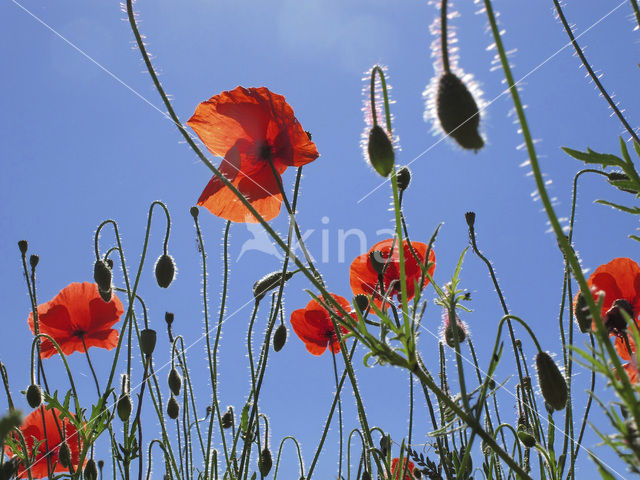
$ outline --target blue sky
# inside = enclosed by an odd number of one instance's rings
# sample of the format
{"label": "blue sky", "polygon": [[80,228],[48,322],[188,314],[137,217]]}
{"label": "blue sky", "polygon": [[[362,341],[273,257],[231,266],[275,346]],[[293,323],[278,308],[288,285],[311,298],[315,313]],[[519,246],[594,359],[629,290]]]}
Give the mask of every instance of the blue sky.
{"label": "blue sky", "polygon": [[[424,122],[423,90],[434,75],[429,26],[438,11],[424,1],[410,0],[396,4],[379,0],[241,2],[173,1],[138,2],[140,25],[162,81],[181,120],[186,121],[200,101],[237,86],[264,86],[287,97],[303,127],[311,131],[321,157],[305,169],[298,219],[316,258],[328,247],[328,261],[319,265],[332,292],[349,298],[348,262],[362,252],[354,235],[345,244],[345,264],[338,261],[339,230],[359,229],[367,238],[367,248],[383,238],[375,232],[392,227],[388,188],[361,156],[363,74],[376,62],[387,66],[393,97],[394,130],[400,141],[399,164],[410,164],[415,180],[405,196],[405,212],[413,240],[426,241],[439,223],[444,222],[437,244],[436,281],[446,283],[467,240],[464,211],[476,210],[479,246],[493,261],[511,310],[529,322],[547,350],[561,354],[557,323],[562,281],[562,259],[534,191],[522,143],[500,71],[494,69],[492,43],[480,5],[454,4],[461,16],[451,21],[457,32],[460,67],[475,76],[488,106],[481,120],[487,146],[475,155],[432,133],[432,126]],[[94,230],[103,219],[114,218],[119,223],[128,260],[134,266],[140,252],[149,203],[160,198],[173,213],[170,251],[178,263],[178,278],[168,291],[160,291],[153,280],[152,263],[160,253],[164,225],[158,216],[141,287],[155,326],[161,332],[165,310],[176,312],[175,330],[191,345],[202,335],[201,274],[190,210],[211,176],[170,124],[133,42],[133,37],[117,2],[5,1],[0,4],[1,133],[0,152],[0,279],[6,336],[0,358],[7,366],[14,393],[28,385],[29,306],[15,242],[27,238],[32,253],[40,254],[38,298],[46,302],[70,282],[92,280]],[[560,146],[617,153],[620,128],[573,55],[550,2],[498,2],[494,4],[506,33],[504,39],[521,89],[531,127],[559,216],[569,217],[571,182],[580,165],[560,151]],[[262,405],[271,418],[272,442],[293,433],[302,441],[304,458],[309,463],[334,390],[330,357],[311,357],[291,331],[285,350],[273,356]],[[637,125],[637,36],[627,3],[588,1],[569,3],[565,12],[580,34],[592,27],[580,40],[608,89],[627,111],[631,125]],[[222,403],[241,407],[249,385],[245,343],[251,285],[259,276],[279,268],[279,259],[260,251],[240,251],[254,233],[243,224],[232,226],[230,295],[222,351]],[[627,202],[627,198],[605,187],[601,178],[583,180],[574,239],[585,268],[591,270],[617,256],[638,257],[638,246],[625,237],[637,228],[629,216],[592,203],[597,198]],[[405,374],[384,366],[358,371],[372,421],[399,438],[406,434],[407,382]],[[472,294],[474,312],[465,316],[481,359],[486,359],[502,311],[482,263],[468,254],[461,282]],[[202,211],[200,219],[209,255],[212,312],[218,311],[222,221]],[[441,311],[430,301],[419,346],[430,365],[436,365],[437,334]],[[306,281],[297,277],[286,291],[286,314],[307,304]],[[318,477],[331,479],[336,468],[337,428],[332,428]],[[515,416],[514,382],[511,376],[499,401],[503,409]],[[189,353],[194,370],[205,373],[204,343],[199,341]],[[76,354],[70,359],[87,386],[85,399],[91,398],[92,387],[84,359]],[[350,391],[343,397],[347,425],[356,425]],[[166,337],[162,336],[157,364],[167,357]],[[283,214],[272,225],[285,234],[287,219]],[[96,351],[93,358],[106,363],[110,354]],[[208,389],[202,384],[201,406],[206,404]],[[417,416],[424,415],[423,401],[417,401]],[[418,426],[419,443],[429,428]],[[598,441],[590,435],[585,443],[591,449]],[[575,377],[580,392],[586,374]],[[580,468],[590,473],[592,465],[584,461]],[[284,183],[291,185],[293,173],[287,172]],[[0,396],[0,410],[6,409],[6,398]],[[113,240],[105,233],[103,246]]]}

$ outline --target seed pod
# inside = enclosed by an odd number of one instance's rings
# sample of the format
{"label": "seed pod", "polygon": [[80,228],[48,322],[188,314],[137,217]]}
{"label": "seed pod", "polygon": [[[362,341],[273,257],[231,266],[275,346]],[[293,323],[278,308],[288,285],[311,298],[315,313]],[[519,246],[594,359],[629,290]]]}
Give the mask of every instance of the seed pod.
{"label": "seed pod", "polygon": [[93,458],[92,458],[87,461],[84,471],[84,479],[87,480],[96,480],[98,475],[98,473],[96,463]]}
{"label": "seed pod", "polygon": [[107,291],[111,290],[112,280],[112,273],[111,269],[103,259],[97,259],[94,265],[94,279],[100,291]]}
{"label": "seed pod", "polygon": [[146,328],[140,332],[141,342],[141,348],[142,352],[146,355],[151,355],[155,348],[157,337],[156,330]]}
{"label": "seed pod", "polygon": [[99,470],[102,471],[102,470],[104,466],[104,461],[102,460],[98,460],[97,465]]}
{"label": "seed pod", "polygon": [[574,308],[574,312],[575,318],[581,332],[583,333],[587,333],[591,330],[592,324],[592,318],[588,309],[587,305],[586,300],[582,292],[579,292],[576,298]]}
{"label": "seed pod", "polygon": [[446,72],[440,77],[437,95],[437,114],[442,128],[446,134],[451,136],[462,148],[476,151],[483,147],[484,142],[478,131],[480,119],[479,111],[476,102],[466,86],[456,75],[450,72]]}
{"label": "seed pod", "polygon": [[277,328],[274,334],[273,339],[273,345],[274,351],[278,352],[282,349],[286,342],[287,336],[287,330],[285,325],[281,323]]}
{"label": "seed pod", "polygon": [[[260,301],[265,295],[269,291],[279,286],[281,282],[282,276],[282,271],[276,271],[266,275],[253,284],[253,291],[254,297],[256,301]],[[289,280],[293,276],[293,272],[288,271],[285,275],[285,282]]]}
{"label": "seed pod", "polygon": [[19,241],[18,242],[18,246],[20,251],[23,256],[25,255],[28,249],[28,242],[25,240],[21,240]]}
{"label": "seed pod", "polygon": [[543,397],[548,404],[555,410],[562,410],[565,406],[567,401],[568,393],[566,382],[564,377],[549,354],[545,352],[539,352],[536,357],[536,365],[540,387]]}
{"label": "seed pod", "polygon": [[63,440],[60,446],[58,453],[58,460],[60,464],[65,468],[69,469],[71,465],[71,452],[69,446],[65,440]]}
{"label": "seed pod", "polygon": [[229,406],[226,412],[222,415],[221,420],[223,430],[224,429],[228,429],[232,427],[233,423],[233,410],[231,406]]}
{"label": "seed pod", "polygon": [[167,414],[170,418],[174,420],[177,419],[179,414],[180,408],[179,404],[174,396],[172,395],[169,400],[167,406]]}
{"label": "seed pod", "polygon": [[32,269],[35,269],[39,262],[39,256],[37,255],[31,255],[30,258],[30,265]]}
{"label": "seed pod", "polygon": [[171,391],[174,395],[179,396],[182,383],[182,378],[179,372],[174,368],[172,368],[168,376],[168,384]]}
{"label": "seed pod", "polygon": [[195,206],[194,206],[190,208],[190,213],[195,220],[198,216],[199,214],[199,209]]}
{"label": "seed pod", "polygon": [[375,170],[383,177],[388,177],[393,170],[395,159],[395,155],[392,142],[387,133],[381,126],[376,125],[370,130],[368,142],[368,153],[369,161]]}
{"label": "seed pod", "polygon": [[372,267],[375,272],[379,275],[383,274],[386,261],[381,251],[376,250],[369,253],[369,260]]}
{"label": "seed pod", "polygon": [[270,450],[268,446],[265,447],[260,454],[259,458],[258,463],[259,470],[262,476],[267,476],[272,468],[272,455]]}
{"label": "seed pod", "polygon": [[476,215],[475,212],[471,211],[465,213],[465,219],[469,228],[473,228],[474,227]]}
{"label": "seed pod", "polygon": [[362,315],[366,311],[369,306],[369,300],[367,296],[363,294],[359,294],[354,297],[354,303],[356,307]]}
{"label": "seed pod", "polygon": [[34,409],[40,406],[42,403],[43,398],[42,391],[39,385],[35,384],[31,384],[26,391],[26,395],[27,401],[30,407]]}
{"label": "seed pod", "polygon": [[120,420],[124,422],[130,417],[132,409],[132,404],[130,396],[127,394],[121,394],[117,402],[117,412]]}
{"label": "seed pod", "polygon": [[411,180],[411,172],[407,166],[402,166],[397,170],[396,175],[398,187],[400,191],[404,191],[409,185]]}
{"label": "seed pod", "polygon": [[166,288],[170,285],[174,278],[175,272],[175,263],[172,257],[168,254],[164,254],[160,256],[155,265],[155,274],[158,285],[162,288]]}

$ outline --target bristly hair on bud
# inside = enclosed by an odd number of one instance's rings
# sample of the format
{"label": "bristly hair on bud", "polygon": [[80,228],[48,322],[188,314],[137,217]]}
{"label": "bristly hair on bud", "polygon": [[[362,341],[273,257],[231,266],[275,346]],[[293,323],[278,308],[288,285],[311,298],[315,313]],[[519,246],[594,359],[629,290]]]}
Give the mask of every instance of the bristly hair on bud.
{"label": "bristly hair on bud", "polygon": [[117,404],[117,412],[118,416],[122,422],[126,422],[130,416],[132,411],[132,404],[131,399],[129,395],[122,393],[118,399]]}
{"label": "bristly hair on bud", "polygon": [[574,315],[579,328],[582,333],[587,333],[591,331],[592,325],[592,318],[589,311],[586,300],[582,292],[579,292],[576,298],[574,310]]}
{"label": "bristly hair on bud", "polygon": [[65,468],[69,469],[72,463],[71,452],[68,443],[64,439],[59,447],[58,454],[58,460],[61,466]]}
{"label": "bristly hair on bud", "polygon": [[172,282],[174,278],[175,274],[175,263],[172,257],[165,253],[159,257],[155,265],[155,274],[158,285],[162,288],[167,288]]}
{"label": "bristly hair on bud", "polygon": [[234,419],[233,408],[229,405],[226,411],[222,416],[221,419],[222,429],[227,429],[231,428],[234,422]]}
{"label": "bristly hair on bud", "polygon": [[568,391],[566,381],[556,364],[548,353],[541,351],[536,355],[536,365],[540,387],[543,397],[548,405],[556,410],[563,410],[566,404],[568,396]]}
{"label": "bristly hair on bud", "polygon": [[379,125],[375,125],[370,129],[367,147],[367,153],[369,162],[376,172],[383,177],[388,177],[393,170],[395,162],[395,154],[392,142],[387,132]]}
{"label": "bristly hair on bud", "polygon": [[270,449],[266,445],[260,454],[258,461],[258,465],[261,475],[266,477],[269,473],[271,469],[273,464],[272,455]]}
{"label": "bristly hair on bud", "polygon": [[401,192],[405,190],[409,186],[411,179],[411,171],[407,166],[403,166],[397,169],[396,175],[398,187]]}
{"label": "bristly hair on bud", "polygon": [[[267,292],[279,286],[281,282],[282,278],[282,271],[276,271],[266,275],[253,284],[253,292],[255,300],[258,302],[264,297]],[[293,276],[294,272],[288,271],[285,275],[284,280],[287,281]]]}
{"label": "bristly hair on bud", "polygon": [[180,393],[182,382],[182,378],[179,372],[174,368],[172,368],[168,376],[168,383],[170,390],[174,396],[178,396]]}
{"label": "bristly hair on bud", "polygon": [[29,405],[33,410],[41,405],[43,400],[43,396],[42,391],[40,386],[36,384],[30,384],[26,392],[26,397]]}
{"label": "bristly hair on bud", "polygon": [[167,405],[167,414],[170,418],[174,420],[178,418],[180,409],[179,403],[173,395],[171,395]]}
{"label": "bristly hair on bud", "polygon": [[445,310],[442,315],[443,321],[441,329],[441,342],[454,349],[457,342],[458,345],[464,342],[467,337],[467,330],[468,328],[456,315],[455,322],[451,320],[449,313]]}
{"label": "bristly hair on bud", "polygon": [[282,349],[286,342],[287,336],[287,330],[285,324],[280,324],[277,328],[273,336],[273,345],[274,351],[278,352]]}

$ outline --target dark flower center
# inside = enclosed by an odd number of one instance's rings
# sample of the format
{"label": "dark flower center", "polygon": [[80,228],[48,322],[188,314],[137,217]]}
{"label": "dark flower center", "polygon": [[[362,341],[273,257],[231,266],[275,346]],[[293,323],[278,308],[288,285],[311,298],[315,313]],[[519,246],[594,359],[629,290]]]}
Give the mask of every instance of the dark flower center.
{"label": "dark flower center", "polygon": [[73,332],[73,336],[74,336],[78,337],[82,339],[86,334],[86,333],[88,333],[83,330],[77,330]]}
{"label": "dark flower center", "polygon": [[273,150],[271,146],[268,142],[264,142],[258,146],[258,157],[263,160],[271,160],[273,156]]}
{"label": "dark flower center", "polygon": [[626,331],[627,325],[623,311],[633,320],[635,317],[633,308],[629,301],[625,299],[616,299],[611,307],[606,313],[604,319],[604,323],[609,333],[612,333],[617,335]]}

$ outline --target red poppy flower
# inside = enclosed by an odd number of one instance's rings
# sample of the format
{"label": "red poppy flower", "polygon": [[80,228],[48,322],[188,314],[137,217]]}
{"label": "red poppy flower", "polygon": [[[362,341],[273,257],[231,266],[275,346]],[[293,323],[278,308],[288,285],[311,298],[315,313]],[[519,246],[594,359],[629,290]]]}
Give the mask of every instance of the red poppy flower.
{"label": "red poppy flower", "polygon": [[[266,221],[275,218],[281,209],[282,197],[279,186],[280,176],[289,166],[302,166],[316,159],[319,155],[316,147],[295,117],[292,109],[283,96],[273,93],[266,88],[245,88],[240,86],[231,91],[225,91],[198,105],[194,114],[187,123],[215,156],[225,156],[220,166],[220,171],[247,199]],[[231,191],[215,175],[205,188],[198,201],[198,205],[202,205],[215,215],[236,222],[258,222],[250,212]],[[272,171],[270,161],[277,173]]]}
{"label": "red poppy flower", "polygon": [[622,365],[628,376],[631,384],[635,384],[638,383],[639,378],[640,374],[639,375],[638,369],[637,360],[634,364],[634,362],[630,362]]}
{"label": "red poppy flower", "polygon": [[404,480],[411,480],[414,478],[412,474],[415,467],[414,463],[405,458],[403,461],[403,466],[399,465],[401,459],[397,458],[393,458],[391,465],[391,470],[394,480],[398,480],[401,474],[404,469],[404,465],[406,465],[406,472]]}
{"label": "red poppy flower", "polygon": [[[110,350],[116,346],[118,341],[118,331],[110,327],[120,319],[124,311],[122,304],[117,297],[113,294],[110,302],[104,302],[99,293],[97,285],[93,283],[86,282],[82,283],[72,283],[59,292],[51,301],[38,306],[38,316],[39,332],[51,336],[59,345],[64,353],[68,355],[76,351],[84,352],[86,348],[96,346]],[[41,345],[41,358],[48,358],[58,352],[48,339],[43,339]],[[32,313],[28,320],[31,331],[35,333]]]}
{"label": "red poppy flower", "polygon": [[[36,458],[30,467],[31,475],[35,478],[47,478],[48,474],[47,458],[55,472],[68,472],[69,470],[58,463],[58,453],[64,437],[71,452],[71,459],[73,466],[77,468],[79,460],[79,438],[76,428],[66,420],[60,419],[60,412],[54,408],[50,410],[40,407],[29,414],[24,420],[19,429],[23,434],[30,459],[36,442],[43,442],[38,446]],[[28,477],[25,465],[20,464],[18,478]],[[6,445],[4,451],[9,456],[13,456],[16,452]],[[14,434],[14,438],[18,445],[21,445],[18,436]],[[21,452],[20,446],[16,451]]]}
{"label": "red poppy flower", "polygon": [[[606,264],[598,267],[589,278],[587,282],[593,293],[594,300],[598,301],[599,292],[604,292],[604,300],[601,312],[604,323],[610,333],[617,334],[626,329],[626,323],[620,309],[625,310],[636,321],[640,312],[640,265],[628,258],[616,258]],[[577,295],[573,306],[577,305]]]}
{"label": "red poppy flower", "polygon": [[[291,315],[291,323],[294,331],[305,344],[307,351],[314,355],[323,355],[328,345],[332,352],[336,353],[340,351],[340,345],[337,339],[331,319],[330,314],[321,304],[314,299],[312,299],[305,308],[294,311]],[[335,301],[347,311],[351,310],[350,303],[344,298],[337,295],[331,294]],[[347,333],[347,329],[341,326],[342,332]]]}
{"label": "red poppy flower", "polygon": [[[368,253],[358,256],[352,263],[350,267],[350,283],[354,295],[361,294],[372,296],[377,306],[381,306],[381,300],[382,296],[380,292],[378,275],[371,264],[370,256],[372,252],[381,251],[382,261],[387,264],[383,277],[384,294],[391,288],[389,297],[399,297],[401,293],[399,251],[396,240],[393,252],[390,251],[394,240],[390,239],[375,244]],[[404,239],[403,246],[405,265],[405,272],[407,283],[407,301],[415,296],[416,285],[421,281],[422,270],[412,253],[408,241]],[[410,242],[420,263],[424,266],[427,246],[420,242]],[[429,255],[429,262],[432,264],[428,271],[432,276],[435,269],[435,254],[432,248]],[[423,287],[430,283],[427,277]]]}
{"label": "red poppy flower", "polygon": [[[631,360],[631,355],[637,351],[633,336],[629,333],[627,333],[626,336],[629,343],[629,347],[622,336],[617,336],[615,339],[615,343],[614,345],[617,352],[622,359],[627,360]],[[628,351],[630,346],[631,351],[632,352]]]}

